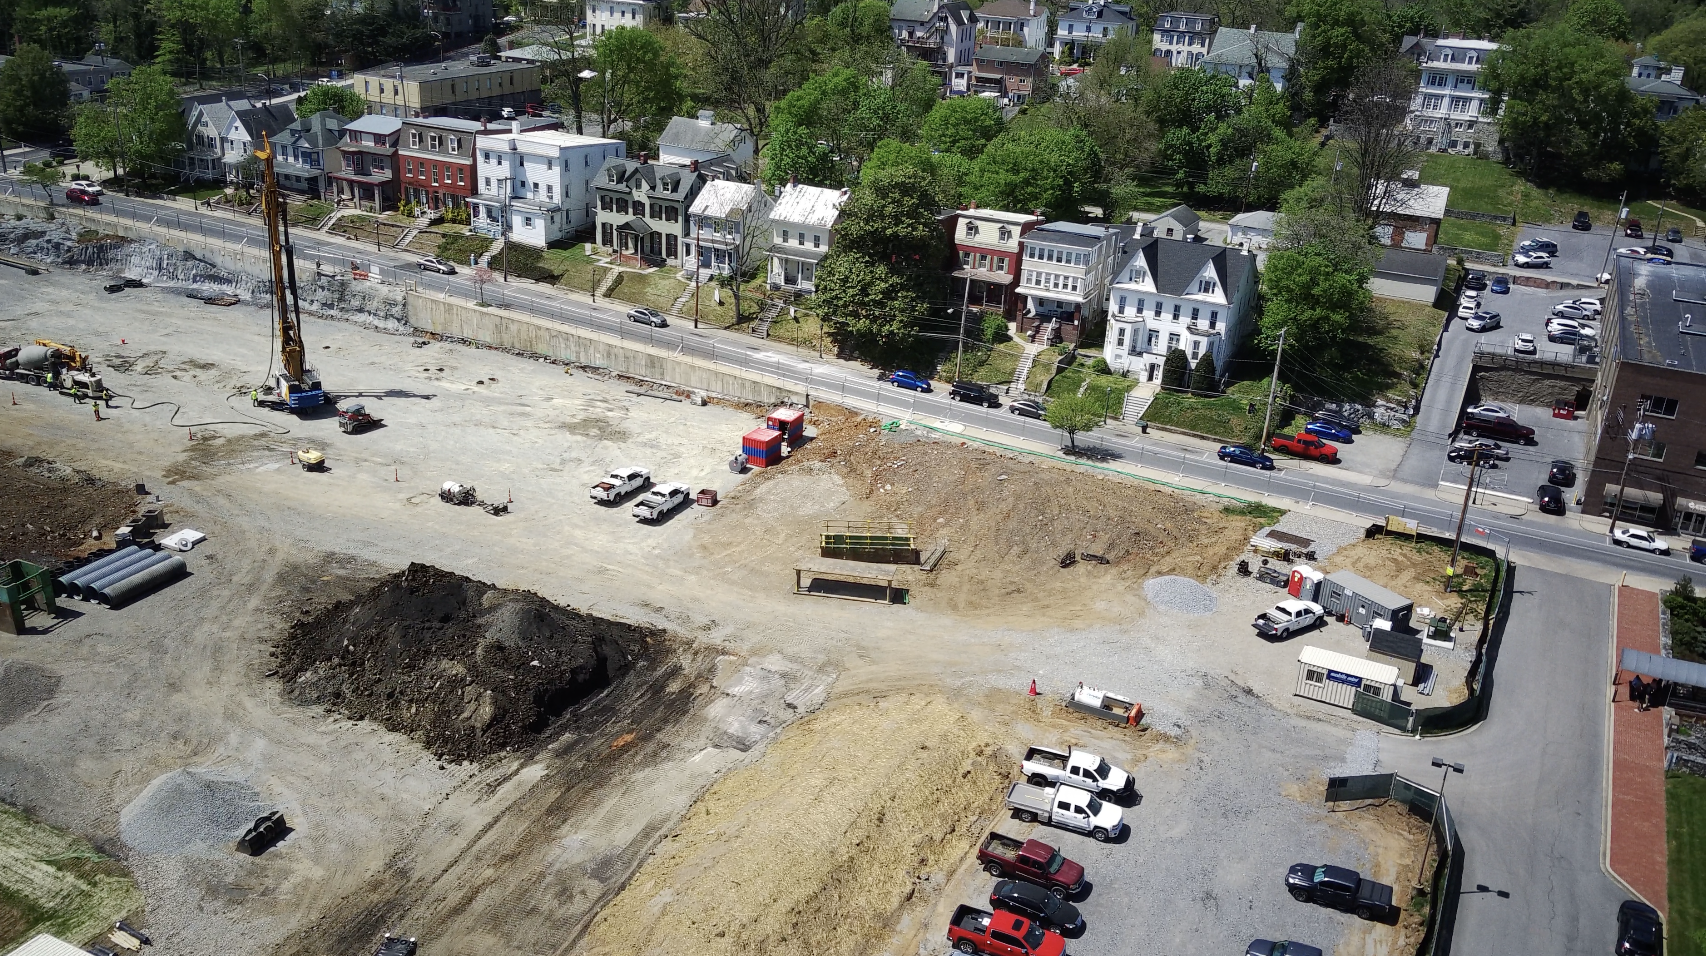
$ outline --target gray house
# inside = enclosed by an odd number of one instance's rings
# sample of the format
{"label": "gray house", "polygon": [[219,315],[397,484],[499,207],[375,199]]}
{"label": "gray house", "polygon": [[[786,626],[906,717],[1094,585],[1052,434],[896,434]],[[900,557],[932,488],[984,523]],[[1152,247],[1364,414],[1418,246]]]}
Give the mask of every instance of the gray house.
{"label": "gray house", "polygon": [[296,121],[283,129],[272,140],[275,152],[275,171],[281,188],[318,198],[330,194],[330,182],[327,176],[327,158],[336,156],[335,149],[342,137],[342,131],[348,120],[333,111],[324,110]]}
{"label": "gray house", "polygon": [[662,162],[687,166],[696,161],[703,165],[719,161],[719,165],[728,166],[750,175],[754,155],[755,143],[751,134],[733,123],[717,123],[711,110],[700,110],[695,117],[673,117],[658,140],[659,158]]}
{"label": "gray house", "polygon": [[652,267],[679,263],[688,233],[690,207],[707,181],[695,164],[686,167],[653,163],[643,154],[637,159],[614,157],[606,161],[592,181],[597,198],[597,243],[624,263]]}

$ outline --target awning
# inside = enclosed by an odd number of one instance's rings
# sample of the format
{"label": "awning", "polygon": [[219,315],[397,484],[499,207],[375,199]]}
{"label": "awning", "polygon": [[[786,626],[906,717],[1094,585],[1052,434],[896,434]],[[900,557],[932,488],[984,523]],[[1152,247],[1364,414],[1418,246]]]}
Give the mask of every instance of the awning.
{"label": "awning", "polygon": [[643,218],[635,217],[617,226],[617,230],[629,232],[639,235],[646,235],[655,231]]}
{"label": "awning", "polygon": [[1679,497],[1675,501],[1674,510],[1697,514],[1706,514],[1706,502],[1702,502],[1694,500]]}
{"label": "awning", "polygon": [[[1639,507],[1662,507],[1664,503],[1664,493],[1638,489],[1629,489],[1627,493],[1627,503]],[[1604,498],[1609,502],[1619,501],[1623,490],[1621,485],[1608,484],[1604,486]]]}
{"label": "awning", "polygon": [[954,278],[973,279],[988,283],[1002,285],[1010,285],[1017,281],[1017,277],[1011,274],[991,272],[974,269],[962,269],[951,273]]}
{"label": "awning", "polygon": [[1619,667],[1623,671],[1696,687],[1706,687],[1706,665],[1661,656],[1629,648],[1624,648],[1620,650]]}

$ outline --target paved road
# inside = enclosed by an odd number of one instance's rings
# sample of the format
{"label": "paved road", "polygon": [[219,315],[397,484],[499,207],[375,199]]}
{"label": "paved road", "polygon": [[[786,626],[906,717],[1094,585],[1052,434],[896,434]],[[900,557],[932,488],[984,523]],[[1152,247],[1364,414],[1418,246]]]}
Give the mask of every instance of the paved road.
{"label": "paved road", "polygon": [[[973,426],[1003,437],[1059,446],[1061,435],[1042,423],[993,410],[950,402],[943,391],[927,394],[900,391],[850,363],[825,360],[745,336],[713,329],[695,330],[682,324],[660,329],[625,321],[626,305],[609,308],[572,299],[532,283],[493,283],[484,290],[485,300],[572,326],[590,329],[793,383],[813,397],[831,398],[888,416]],[[1096,431],[1094,444],[1122,461],[1225,487],[1229,492],[1270,494],[1374,518],[1392,514],[1417,519],[1432,529],[1455,529],[1459,507],[1433,496],[1438,470],[1418,488],[1412,485],[1375,488],[1283,468],[1268,473],[1220,463],[1210,450],[1170,443],[1121,426]],[[1512,547],[1670,578],[1687,567],[1685,558],[1657,556],[1611,548],[1604,537],[1569,525],[1508,517],[1472,507],[1471,522],[1509,540]],[[398,282],[413,281],[422,292],[445,292],[468,299],[476,297],[472,281],[465,273],[447,277],[414,269],[415,256],[387,248],[375,251],[309,231],[293,232],[298,263],[315,260],[340,266],[349,262],[376,263],[381,277]],[[122,216],[215,239],[264,248],[264,230],[256,220],[108,194],[95,212]],[[1442,371],[1467,364],[1468,339],[1461,339]],[[1424,438],[1441,427],[1423,418],[1417,428]]]}
{"label": "paved road", "polygon": [[1510,953],[1605,955],[1613,950],[1616,908],[1628,895],[1606,876],[1599,863],[1604,836],[1606,694],[1610,673],[1610,587],[1547,571],[1518,567],[1514,579],[1516,594],[1494,677],[1496,689],[1487,721],[1468,733],[1436,740],[1383,737],[1380,769],[1398,772],[1431,788],[1439,786],[1441,773],[1429,765],[1433,756],[1465,764],[1465,773],[1446,782],[1446,796],[1456,816],[1467,859],[1452,951],[1463,956]]}

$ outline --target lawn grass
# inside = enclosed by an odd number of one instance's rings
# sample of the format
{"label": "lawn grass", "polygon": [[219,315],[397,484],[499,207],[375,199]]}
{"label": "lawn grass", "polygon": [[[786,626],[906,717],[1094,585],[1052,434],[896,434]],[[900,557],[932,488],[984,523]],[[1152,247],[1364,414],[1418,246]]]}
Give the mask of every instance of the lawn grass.
{"label": "lawn grass", "polygon": [[[443,234],[438,238],[433,254],[462,268],[472,255],[476,260],[487,252],[493,243],[493,238],[477,234]],[[417,240],[434,235],[429,233],[423,233],[417,236]]]}
{"label": "lawn grass", "polygon": [[42,932],[80,942],[94,936],[120,919],[134,914],[144,904],[141,893],[123,865],[103,855],[83,839],[31,820],[19,810],[0,804],[0,952]]}
{"label": "lawn grass", "polygon": [[1304,394],[1368,403],[1383,397],[1401,404],[1423,389],[1445,314],[1430,304],[1375,296],[1369,316],[1354,328],[1351,342],[1344,347],[1343,355],[1359,357],[1360,361],[1327,365],[1304,356],[1296,361],[1286,360],[1286,380]]}
{"label": "lawn grass", "polygon": [[1546,225],[1570,223],[1578,211],[1587,210],[1596,225],[1610,224],[1616,220],[1619,209],[1617,196],[1599,197],[1574,192],[1569,190],[1544,188],[1530,184],[1525,187],[1517,214],[1520,221]]}
{"label": "lawn grass", "polygon": [[1456,209],[1504,215],[1515,214],[1521,200],[1524,184],[1514,171],[1495,161],[1446,153],[1431,153],[1426,158],[1421,171],[1423,184],[1448,186],[1451,190],[1447,206]]}
{"label": "lawn grass", "polygon": [[1244,503],[1244,504],[1223,506],[1222,513],[1234,517],[1247,517],[1259,520],[1263,527],[1271,526],[1277,523],[1286,514],[1286,510],[1266,504],[1255,502]]}
{"label": "lawn grass", "polygon": [[1706,779],[1691,775],[1672,772],[1666,775],[1666,815],[1668,852],[1669,952],[1676,956],[1703,956],[1706,952]]}
{"label": "lawn grass", "polygon": [[540,264],[557,276],[557,285],[583,292],[594,292],[608,275],[610,268],[600,264],[584,251],[583,245],[577,243],[565,248],[549,248],[541,255]]}
{"label": "lawn grass", "polygon": [[292,225],[304,224],[317,225],[332,213],[335,208],[332,204],[318,200],[306,200],[293,203],[289,206],[290,216],[289,220]]}
{"label": "lawn grass", "polygon": [[168,194],[191,199],[197,201],[204,201],[224,194],[224,187],[220,185],[194,184],[186,184],[164,190]]}
{"label": "lawn grass", "polygon": [[1050,382],[1046,394],[1051,399],[1078,394],[1082,387],[1085,395],[1107,404],[1113,410],[1109,413],[1117,415],[1126,394],[1139,383],[1136,379],[1110,374],[1094,374],[1082,363],[1060,371]]}
{"label": "lawn grass", "polygon": [[1659,204],[1653,201],[1644,200],[1630,204],[1631,215],[1642,220],[1649,231],[1656,228],[1662,231],[1674,225],[1681,229],[1685,237],[1692,238],[1706,234],[1706,229],[1694,220],[1706,221],[1706,211],[1696,209],[1674,201],[1663,201],[1664,208],[1662,218]]}
{"label": "lawn grass", "polygon": [[[821,318],[808,302],[803,301],[795,305],[793,314],[785,307],[768,328],[768,337],[803,349],[833,348],[824,333]],[[746,303],[747,294],[743,291],[743,307]]]}
{"label": "lawn grass", "polygon": [[654,272],[646,273],[625,270],[606,293],[611,298],[636,305],[645,306],[667,313],[685,290],[684,284],[679,280],[679,271],[673,268],[660,268]]}
{"label": "lawn grass", "polygon": [[1124,221],[1129,212],[1134,211],[1155,214],[1188,202],[1190,198],[1166,177],[1143,175],[1136,175],[1132,180],[1114,187],[1112,191],[1112,212],[1116,218],[1109,221]]}
{"label": "lawn grass", "polygon": [[[1009,341],[992,347],[986,346],[973,347],[968,344],[961,366],[960,380],[977,382],[992,385],[1006,385],[1012,383],[1018,363],[1023,354],[1023,345],[1016,341]],[[951,365],[945,364],[945,368],[951,370]]]}
{"label": "lawn grass", "polygon": [[1056,365],[1067,349],[1065,344],[1048,347],[1037,354],[1028,373],[1024,390],[1040,393],[1045,393],[1050,380],[1056,372]]}
{"label": "lawn grass", "polygon": [[1512,239],[1506,234],[1514,230],[1502,228],[1493,223],[1452,218],[1445,218],[1440,224],[1437,241],[1441,244],[1493,252],[1504,252],[1512,245]]}
{"label": "lawn grass", "polygon": [[366,242],[375,242],[375,231],[378,231],[378,241],[384,248],[392,248],[402,235],[406,227],[387,222],[377,221],[374,217],[365,215],[346,215],[330,228],[330,232]]}
{"label": "lawn grass", "polygon": [[[730,328],[743,322],[752,322],[762,312],[766,302],[750,285],[741,293],[741,315],[736,319],[734,290],[711,283],[701,283],[698,290],[683,304],[682,315],[689,317],[694,316],[696,302],[700,323],[720,328]],[[798,307],[803,309],[806,302],[801,302]],[[717,303],[719,293],[722,301]]]}
{"label": "lawn grass", "polygon": [[[1265,386],[1261,401],[1242,395],[1228,395],[1209,398],[1167,391],[1157,392],[1143,416],[1144,420],[1155,424],[1209,436],[1233,443],[1253,443],[1258,440],[1266,409]],[[1274,432],[1282,432],[1291,415],[1276,406]],[[1249,412],[1250,401],[1255,401],[1255,412]]]}

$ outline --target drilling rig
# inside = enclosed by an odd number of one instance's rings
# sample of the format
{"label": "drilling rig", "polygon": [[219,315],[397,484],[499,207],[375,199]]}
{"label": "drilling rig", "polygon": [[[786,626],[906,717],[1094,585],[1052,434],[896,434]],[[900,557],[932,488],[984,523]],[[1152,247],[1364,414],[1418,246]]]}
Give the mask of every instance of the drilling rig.
{"label": "drilling rig", "polygon": [[263,166],[262,208],[266,224],[271,259],[273,307],[275,313],[278,368],[253,395],[255,404],[284,410],[297,411],[318,406],[325,400],[319,375],[307,362],[302,341],[300,312],[286,207],[277,184],[274,169],[274,154],[267,136],[263,133],[263,147],[253,153]]}

